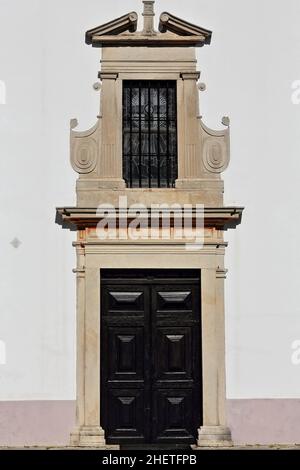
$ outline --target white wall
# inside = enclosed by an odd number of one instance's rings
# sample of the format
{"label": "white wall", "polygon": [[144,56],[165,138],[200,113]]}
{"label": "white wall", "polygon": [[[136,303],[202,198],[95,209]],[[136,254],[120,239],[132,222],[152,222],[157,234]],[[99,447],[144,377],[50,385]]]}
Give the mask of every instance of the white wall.
{"label": "white wall", "polygon": [[[75,392],[75,278],[71,271],[76,263],[71,242],[75,236],[55,225],[55,207],[75,204],[75,176],[69,164],[69,118],[78,117],[81,130],[94,124],[98,109],[98,95],[92,88],[99,69],[99,50],[84,45],[84,31],[131,10],[141,11],[141,1],[61,0],[57,2],[41,0],[0,0],[0,79],[6,84],[6,104],[0,104],[0,208],[1,214],[0,251],[0,339],[6,345],[6,364],[0,364],[0,400],[42,399],[74,399]],[[299,148],[300,105],[291,104],[292,82],[300,78],[299,29],[300,5],[299,1],[241,0],[161,0],[156,2],[156,13],[166,10],[214,31],[212,45],[199,50],[199,67],[208,90],[201,96],[203,120],[211,127],[218,127],[223,114],[231,117],[232,163],[225,175],[225,199],[227,203],[246,206],[242,225],[226,236],[230,243],[226,259],[229,270],[226,292],[227,324],[227,389],[229,398],[300,397],[300,366],[291,363],[291,343],[300,337],[300,258],[298,249],[300,200],[298,196],[300,161]],[[15,237],[22,242],[18,249],[9,244]]]}

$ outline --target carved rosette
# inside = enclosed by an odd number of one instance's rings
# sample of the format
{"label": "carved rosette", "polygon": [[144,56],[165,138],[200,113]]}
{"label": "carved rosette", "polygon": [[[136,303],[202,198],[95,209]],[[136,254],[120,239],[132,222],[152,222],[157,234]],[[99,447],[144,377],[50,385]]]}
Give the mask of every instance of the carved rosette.
{"label": "carved rosette", "polygon": [[71,120],[71,133],[70,137],[71,151],[71,158],[70,158],[72,167],[77,173],[82,174],[87,174],[92,172],[96,168],[98,157],[97,132],[98,126],[98,122],[94,127],[88,131],[84,132],[74,132],[73,129],[78,125],[77,120]]}
{"label": "carved rosette", "polygon": [[203,163],[206,170],[210,173],[214,173],[219,174],[226,170],[229,164],[230,158],[229,124],[228,118],[223,118],[222,122],[228,127],[223,131],[215,131],[210,129],[201,122],[202,131],[203,139]]}

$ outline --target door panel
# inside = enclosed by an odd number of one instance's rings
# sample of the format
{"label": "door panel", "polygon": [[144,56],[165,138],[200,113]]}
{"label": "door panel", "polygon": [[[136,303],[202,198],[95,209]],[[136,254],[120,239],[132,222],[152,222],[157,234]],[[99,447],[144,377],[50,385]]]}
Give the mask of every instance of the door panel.
{"label": "door panel", "polygon": [[144,390],[126,389],[127,390],[119,389],[112,389],[108,391],[109,414],[109,419],[107,423],[107,432],[111,439],[116,439],[122,441],[122,439],[132,439],[144,441],[145,437],[144,430]]}
{"label": "door panel", "polygon": [[138,380],[142,381],[144,378],[144,331],[143,327],[126,327],[110,326],[107,328],[108,338],[108,373],[107,378],[109,382],[121,380],[125,381],[132,380]]}
{"label": "door panel", "polygon": [[133,314],[136,312],[144,314],[145,302],[145,286],[109,286],[103,286],[104,310],[105,317],[109,311],[111,313],[116,312],[126,314],[126,313]]}
{"label": "door panel", "polygon": [[173,327],[169,328],[165,327],[157,327],[153,339],[154,345],[153,352],[155,360],[154,379],[159,380],[192,380],[191,356],[192,354],[191,333],[191,327]]}
{"label": "door panel", "polygon": [[200,280],[198,271],[163,271],[107,270],[101,277],[101,409],[102,425],[105,431],[107,443],[176,443],[180,442],[191,443],[195,442],[197,430],[201,423],[201,412],[202,406],[200,377],[201,373],[200,322]]}
{"label": "door panel", "polygon": [[159,287],[157,293],[157,309],[160,311],[173,310],[177,311],[180,309],[186,310],[190,310],[192,302],[191,290],[187,290],[183,291],[182,290],[176,291],[170,291],[170,289],[163,291]]}
{"label": "door panel", "polygon": [[169,442],[172,440],[181,440],[191,442],[193,442],[194,433],[193,412],[193,389],[162,389],[155,392],[154,397],[153,416],[155,425],[155,432],[156,442]]}

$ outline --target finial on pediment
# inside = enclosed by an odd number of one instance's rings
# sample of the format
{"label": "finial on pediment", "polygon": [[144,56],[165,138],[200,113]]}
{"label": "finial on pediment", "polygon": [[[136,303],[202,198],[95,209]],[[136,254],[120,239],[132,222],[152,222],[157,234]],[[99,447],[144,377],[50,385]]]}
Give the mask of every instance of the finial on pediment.
{"label": "finial on pediment", "polygon": [[151,35],[154,34],[154,15],[155,17],[154,9],[154,5],[155,1],[153,0],[143,0],[144,8],[143,14],[142,14],[144,18],[144,23],[143,34],[147,35]]}

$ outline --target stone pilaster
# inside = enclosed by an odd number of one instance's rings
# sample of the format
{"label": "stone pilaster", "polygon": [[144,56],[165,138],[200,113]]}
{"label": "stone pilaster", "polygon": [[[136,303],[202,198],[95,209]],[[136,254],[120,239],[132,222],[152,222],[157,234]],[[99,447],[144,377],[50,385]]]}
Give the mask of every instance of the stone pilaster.
{"label": "stone pilaster", "polygon": [[194,180],[198,180],[201,176],[200,144],[199,132],[198,111],[199,108],[197,82],[200,76],[200,72],[187,72],[181,74],[181,80],[178,84],[178,107],[181,111],[178,114],[178,178],[176,182],[176,187],[181,189],[190,188]]}
{"label": "stone pilaster", "polygon": [[84,378],[85,356],[84,343],[85,345],[85,263],[85,257],[84,248],[80,241],[82,239],[83,231],[78,231],[77,236],[78,241],[76,245],[77,266],[73,271],[76,275],[76,426],[72,433],[71,432],[70,441],[71,445],[78,446],[80,438],[80,430],[83,425],[84,427]]}
{"label": "stone pilaster", "polygon": [[222,271],[214,269],[202,269],[201,274],[202,314],[202,346],[203,368],[203,424],[199,430],[197,443],[198,447],[209,446],[232,446],[230,430],[226,427],[225,404],[225,344],[223,279],[220,275]]}
{"label": "stone pilaster", "polygon": [[118,79],[118,73],[108,73],[100,72],[99,77],[102,81],[102,103],[101,107],[102,113],[102,137],[100,151],[99,177],[98,184],[98,189],[121,189],[125,188],[125,183],[122,177],[122,81]]}
{"label": "stone pilaster", "polygon": [[71,444],[76,446],[118,449],[120,446],[110,446],[106,444],[104,431],[100,425],[100,360],[100,312],[99,308],[100,302],[100,269],[89,266],[88,260],[80,243],[76,243],[77,255],[77,342],[77,392],[76,415],[76,428],[71,434]]}

